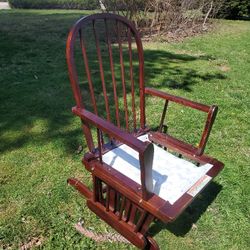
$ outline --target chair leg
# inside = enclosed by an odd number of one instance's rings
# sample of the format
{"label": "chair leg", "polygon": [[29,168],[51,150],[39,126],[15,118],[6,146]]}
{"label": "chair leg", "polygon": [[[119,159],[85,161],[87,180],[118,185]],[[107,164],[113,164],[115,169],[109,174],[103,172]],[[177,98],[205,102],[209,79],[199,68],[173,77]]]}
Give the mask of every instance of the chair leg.
{"label": "chair leg", "polygon": [[68,184],[72,186],[80,192],[85,198],[90,199],[91,199],[93,195],[92,196],[92,191],[88,189],[88,187],[82,183],[82,182],[75,178],[69,178],[67,181]]}

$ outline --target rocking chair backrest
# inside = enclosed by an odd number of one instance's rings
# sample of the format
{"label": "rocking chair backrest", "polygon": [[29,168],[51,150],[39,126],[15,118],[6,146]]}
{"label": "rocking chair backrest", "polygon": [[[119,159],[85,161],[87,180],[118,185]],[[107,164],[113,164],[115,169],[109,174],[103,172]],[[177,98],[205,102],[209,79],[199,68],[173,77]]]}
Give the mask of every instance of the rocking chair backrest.
{"label": "rocking chair backrest", "polygon": [[101,117],[106,119],[119,127],[123,127],[129,132],[134,132],[145,127],[145,111],[144,88],[144,63],[142,43],[138,33],[132,24],[127,19],[114,14],[104,13],[102,14],[96,14],[81,18],[73,27],[68,36],[66,53],[70,79],[75,99],[77,106],[88,110]]}

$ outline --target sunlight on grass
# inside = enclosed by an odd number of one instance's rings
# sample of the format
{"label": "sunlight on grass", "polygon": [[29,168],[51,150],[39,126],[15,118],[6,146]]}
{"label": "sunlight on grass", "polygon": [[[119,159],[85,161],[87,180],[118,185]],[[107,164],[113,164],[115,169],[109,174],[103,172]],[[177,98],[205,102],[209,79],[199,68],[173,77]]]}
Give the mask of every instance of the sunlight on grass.
{"label": "sunlight on grass", "polygon": [[[77,233],[73,225],[83,218],[86,226],[97,232],[113,231],[87,209],[84,199],[74,190],[66,185],[66,179],[71,176],[78,176],[91,187],[91,180],[81,163],[82,155],[77,153],[80,144],[86,150],[86,145],[83,139],[79,120],[71,115],[71,108],[74,104],[67,73],[65,54],[65,43],[68,31],[74,22],[81,16],[91,12],[81,11],[10,10],[0,12],[0,98],[1,102],[0,109],[0,182],[1,186],[0,201],[0,248],[9,247],[13,249],[36,238],[42,239],[42,247],[48,249],[135,249],[125,244],[109,243],[97,244]],[[249,190],[249,172],[250,150],[249,124],[250,94],[249,82],[250,76],[250,23],[241,21],[219,21],[218,27],[211,33],[188,39],[180,43],[148,42],[144,44],[145,54],[145,84],[175,94],[208,104],[218,104],[219,112],[209,141],[206,152],[225,163],[225,169],[217,179],[176,222],[170,225],[158,224],[153,225],[151,231],[162,249],[197,249],[246,249],[250,246],[248,240]],[[196,144],[200,135],[197,131],[202,131],[204,117],[200,114],[176,105],[172,105],[167,119],[171,133],[192,143]],[[159,114],[163,108],[163,102],[152,98],[147,98],[147,106],[148,124],[153,127],[158,126]]]}

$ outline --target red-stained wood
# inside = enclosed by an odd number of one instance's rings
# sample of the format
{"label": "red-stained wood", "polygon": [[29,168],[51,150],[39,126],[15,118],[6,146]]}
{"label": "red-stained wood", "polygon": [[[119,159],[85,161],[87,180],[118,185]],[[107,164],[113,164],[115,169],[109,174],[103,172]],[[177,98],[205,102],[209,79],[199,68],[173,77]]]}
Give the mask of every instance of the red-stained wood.
{"label": "red-stained wood", "polygon": [[106,210],[108,213],[109,209],[110,195],[110,187],[108,184],[106,194]]}
{"label": "red-stained wood", "polygon": [[127,29],[128,37],[128,44],[129,56],[130,74],[131,90],[132,104],[133,122],[133,129],[136,130],[137,125],[136,118],[135,101],[135,90],[133,72],[133,63],[132,48],[131,33],[130,28]]}
{"label": "red-stained wood", "polygon": [[91,124],[95,126],[101,130],[105,133],[109,134],[110,136],[115,138],[119,141],[126,144],[132,148],[140,153],[143,153],[146,149],[148,147],[148,143],[140,141],[140,140],[136,138],[132,135],[120,129],[116,126],[109,122],[84,109],[78,109],[77,107],[73,107],[75,108],[72,108],[72,112],[77,115],[82,119]]}
{"label": "red-stained wood", "polygon": [[102,186],[102,180],[99,178],[97,178],[97,184],[98,190],[97,188],[98,198],[98,202],[102,203],[103,205],[103,199],[104,201],[103,197]]}
{"label": "red-stained wood", "polygon": [[148,249],[151,250],[160,250],[160,249],[157,243],[152,237],[148,236],[147,238],[148,244]]}
{"label": "red-stained wood", "polygon": [[[170,144],[175,140],[176,143],[172,144],[176,147],[173,149],[183,149],[187,150],[196,155],[200,155],[203,154],[209,136],[218,110],[218,107],[214,105],[210,106],[195,102],[189,100],[184,98],[171,95],[161,91],[150,88],[145,88],[145,93],[162,98],[166,100],[161,119],[159,128],[159,132],[162,132],[163,124],[163,122],[165,118],[168,101],[172,101],[182,105],[208,113],[207,119],[205,125],[201,138],[198,148],[186,143],[176,139],[172,137],[166,137],[166,140],[169,140]],[[156,137],[163,137],[159,134],[158,133]]]}
{"label": "red-stained wood", "polygon": [[119,192],[116,191],[115,207],[115,212],[117,216],[119,216],[119,212],[120,208],[119,209],[120,205],[120,200],[121,196]]}
{"label": "red-stained wood", "polygon": [[85,69],[88,81],[92,104],[94,109],[94,113],[97,115],[98,113],[96,103],[95,97],[94,93],[93,84],[89,67],[88,56],[87,58],[86,47],[84,41],[84,39],[82,35],[82,30],[80,29],[79,31],[80,45],[82,53],[82,54],[84,61]]}
{"label": "red-stained wood", "polygon": [[144,235],[146,234],[148,230],[151,223],[153,222],[154,218],[155,218],[152,214],[148,213],[144,222],[140,230],[140,232]]}
{"label": "red-stained wood", "polygon": [[204,154],[199,154],[198,148],[197,148],[192,145],[179,140],[169,135],[158,132],[150,132],[149,135],[149,139],[153,142],[167,148],[172,150],[185,156],[191,160],[195,160],[197,162],[201,164],[209,163],[213,162],[214,158]]}
{"label": "red-stained wood", "polygon": [[128,221],[130,212],[131,210],[131,203],[127,198],[126,201],[126,205],[125,203],[124,213],[123,217],[125,221]]}
{"label": "red-stained wood", "polygon": [[145,248],[147,244],[147,242],[144,236],[138,232],[136,233],[131,230],[131,226],[122,220],[118,220],[117,216],[114,213],[110,212],[106,212],[104,207],[99,203],[95,203],[91,200],[87,200],[87,204],[91,211],[98,215],[101,219],[105,221],[112,227],[127,239],[131,242],[137,247],[141,249]]}
{"label": "red-stained wood", "polygon": [[79,107],[83,108],[84,106],[82,100],[81,91],[80,93],[79,81],[76,69],[74,58],[74,44],[76,37],[76,33],[80,32],[79,31],[77,28],[77,30],[71,29],[71,30],[68,36],[66,50],[66,56],[68,68],[68,71],[71,85],[73,93],[76,103],[77,107]]}
{"label": "red-stained wood", "polygon": [[123,51],[120,30],[121,29],[119,24],[120,23],[116,22],[117,32],[117,34],[119,49],[120,67],[121,69],[122,87],[123,91],[124,109],[125,113],[126,129],[128,132],[129,128],[129,122],[128,113],[127,96],[126,90],[125,75],[124,68]]}
{"label": "red-stained wood", "polygon": [[142,213],[141,211],[140,217],[137,223],[136,222],[135,232],[138,232],[139,230],[142,226],[145,219],[147,215],[147,213],[144,209]]}
{"label": "red-stained wood", "polygon": [[137,206],[132,203],[131,209],[130,210],[128,223],[131,225],[134,225],[135,218],[137,209]]}
{"label": "red-stained wood", "polygon": [[92,175],[93,183],[93,195],[92,197],[94,202],[100,201],[99,200],[98,185],[98,178],[94,175]]}
{"label": "red-stained wood", "polygon": [[[130,201],[134,203],[139,207],[145,209],[150,213],[159,219],[167,223],[176,219],[177,216],[191,203],[194,198],[186,193],[173,205],[166,201],[165,201],[155,194],[151,194],[151,197],[146,201],[141,198],[140,185],[136,183],[116,170],[104,163],[100,164],[98,160],[94,160],[90,162],[83,161],[87,169],[104,181],[107,185],[111,185],[113,189],[122,194],[126,194],[126,196]],[[213,178],[222,170],[223,164],[215,159],[212,158],[210,163],[214,165],[212,168],[207,174]],[[205,156],[200,156],[201,158]]]}
{"label": "red-stained wood", "polygon": [[109,32],[106,18],[105,21],[105,28],[107,43],[109,55],[110,66],[112,79],[113,89],[115,105],[116,113],[116,119],[117,125],[120,129],[120,123],[119,110],[119,106],[117,92],[117,86],[115,77],[115,73],[113,60],[113,56],[111,44]]}
{"label": "red-stained wood", "polygon": [[159,97],[163,99],[175,102],[180,104],[186,106],[199,110],[205,112],[209,112],[210,108],[210,106],[206,105],[196,102],[189,100],[185,98],[176,96],[166,93],[162,91],[151,88],[146,87],[145,89],[145,93],[148,94]]}
{"label": "red-stained wood", "polygon": [[125,196],[122,196],[122,199],[119,213],[119,220],[123,219],[122,218],[122,217],[124,210],[126,200]]}
{"label": "red-stained wood", "polygon": [[82,122],[82,128],[83,132],[85,135],[86,140],[87,144],[88,147],[90,152],[94,152],[93,151],[95,147],[93,141],[91,130],[89,124],[87,123],[83,120],[81,120]]}
{"label": "red-stained wood", "polygon": [[165,100],[164,108],[162,114],[160,123],[158,131],[161,132],[162,132],[165,118],[168,105],[168,100]]}
{"label": "red-stained wood", "polygon": [[85,198],[90,199],[92,198],[92,191],[85,185],[80,181],[78,179],[74,178],[69,178],[67,181],[68,184],[72,186],[76,189],[83,195],[84,195]]}
{"label": "red-stained wood", "polygon": [[97,128],[97,133],[98,145],[99,159],[102,164],[102,143],[103,145],[102,141],[102,137],[101,132],[99,128]]}
{"label": "red-stained wood", "polygon": [[149,135],[149,139],[153,142],[157,144],[159,144],[167,148],[174,150],[179,153],[186,154],[184,155],[192,156],[197,155],[198,148],[195,147],[190,144],[186,143],[171,136],[170,135],[158,132],[150,132]]}
{"label": "red-stained wood", "polygon": [[112,188],[111,187],[110,194],[109,208],[112,212],[116,212],[116,205],[115,207],[116,203],[116,191]]}
{"label": "red-stained wood", "polygon": [[[98,216],[105,221],[137,247],[144,249],[158,250],[159,246],[147,233],[150,225],[155,218],[167,223],[174,221],[195,198],[187,192],[173,204],[161,199],[158,195],[149,192],[150,188],[149,177],[153,155],[153,143],[140,141],[135,137],[147,133],[151,142],[159,144],[163,147],[176,152],[200,164],[209,163],[213,165],[206,175],[213,178],[221,171],[224,165],[219,161],[203,153],[218,110],[217,106],[209,106],[153,89],[144,87],[144,66],[143,49],[140,37],[133,24],[123,17],[113,14],[102,13],[90,15],[79,20],[70,31],[67,42],[66,54],[70,81],[76,104],[72,110],[74,114],[80,117],[89,152],[84,155],[83,162],[87,170],[91,172],[93,180],[93,191],[77,179],[72,178],[68,179],[68,183],[77,189],[80,193],[86,197],[88,207]],[[195,147],[162,132],[169,101],[202,111],[207,113],[207,118],[199,145]],[[141,185],[130,179],[102,161],[102,155],[124,143],[139,153],[139,158],[141,174]],[[88,27],[92,28],[94,34],[104,100],[107,120],[98,116],[96,98],[85,43],[85,39],[82,30]],[[97,20],[104,23],[110,70],[112,81],[108,84],[112,84],[115,106],[116,126],[111,121],[111,117],[108,96],[112,93],[108,93],[104,76],[102,53],[95,24]],[[119,53],[122,88],[126,126],[126,132],[121,128],[116,78],[112,50],[112,43],[108,24],[111,20],[116,25]],[[80,46],[87,76],[91,101],[94,108],[94,114],[86,109],[81,95],[74,57],[74,45],[79,34]],[[146,126],[145,107],[145,93],[165,100],[158,133],[153,132]],[[135,100],[137,94],[133,68],[133,61],[132,38],[134,39],[138,56],[139,68],[138,77],[139,81],[140,115],[140,128],[137,127]],[[122,43],[126,37],[121,37],[121,29],[126,30],[129,59],[129,79],[125,79],[125,72]],[[129,80],[131,87],[132,107],[131,115],[128,110],[126,84]],[[97,146],[94,144],[90,126],[97,128]],[[133,126],[133,133],[129,133],[129,115],[132,116]],[[104,144],[103,133],[107,134],[111,140]]]}
{"label": "red-stained wood", "polygon": [[218,111],[218,107],[214,105],[212,106],[211,106],[209,110],[208,115],[204,129],[201,140],[198,147],[198,154],[201,155],[204,151],[210,133],[214,122]]}
{"label": "red-stained wood", "polygon": [[107,120],[109,121],[111,120],[110,115],[109,103],[107,93],[105,81],[104,76],[103,65],[101,52],[99,43],[99,39],[96,32],[95,24],[95,20],[93,20],[93,29],[95,40],[97,53],[98,57],[100,73],[102,85],[104,97],[105,103],[106,112],[107,116]]}

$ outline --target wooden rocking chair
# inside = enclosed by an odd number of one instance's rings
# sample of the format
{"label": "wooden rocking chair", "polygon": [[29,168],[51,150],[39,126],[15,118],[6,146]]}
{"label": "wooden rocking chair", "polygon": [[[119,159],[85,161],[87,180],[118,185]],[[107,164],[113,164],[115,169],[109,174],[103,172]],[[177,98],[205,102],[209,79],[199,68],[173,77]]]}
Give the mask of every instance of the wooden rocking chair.
{"label": "wooden rocking chair", "polygon": [[[92,191],[80,181],[74,178],[68,179],[68,183],[76,188],[87,200],[87,207],[137,247],[141,249],[159,249],[158,245],[147,233],[151,222],[155,219],[168,223],[174,221],[205,187],[223,168],[223,163],[203,153],[218,109],[217,106],[209,106],[171,95],[155,89],[144,87],[144,63],[142,43],[138,33],[131,22],[125,18],[114,14],[94,14],[82,18],[73,26],[68,36],[66,54],[70,80],[76,104],[72,109],[73,113],[81,118],[83,133],[84,133],[89,151],[83,156],[83,163],[94,179]],[[207,113],[207,117],[199,145],[196,147],[173,137],[163,132],[165,117],[169,101]],[[145,107],[145,94],[164,99],[165,101],[158,131],[152,131],[146,126]],[[97,136],[93,131],[97,128]],[[86,78],[82,77],[84,72]]]}

